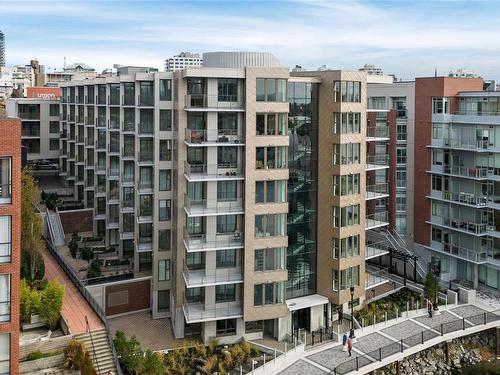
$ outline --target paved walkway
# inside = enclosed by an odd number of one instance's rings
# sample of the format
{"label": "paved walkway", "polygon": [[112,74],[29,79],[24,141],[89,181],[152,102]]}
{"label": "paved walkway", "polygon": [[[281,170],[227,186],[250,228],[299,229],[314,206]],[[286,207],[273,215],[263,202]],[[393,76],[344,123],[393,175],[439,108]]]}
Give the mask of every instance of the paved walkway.
{"label": "paved walkway", "polygon": [[64,285],[65,291],[61,314],[66,323],[71,334],[86,333],[85,316],[87,316],[91,330],[103,329],[104,325],[98,316],[96,315],[91,307],[65,273],[59,266],[57,262],[45,248],[42,252],[45,263],[45,275],[48,280],[57,280]]}
{"label": "paved walkway", "polygon": [[342,346],[338,343],[323,345],[318,348],[312,348],[298,357],[297,361],[279,373],[281,375],[294,375],[305,374],[316,375],[331,374],[335,370],[337,374],[345,374],[355,371],[357,366],[361,369],[365,366],[377,362],[407,349],[412,348],[426,341],[451,332],[462,331],[464,326],[468,328],[483,325],[485,320],[489,323],[494,322],[500,322],[500,310],[492,312],[475,305],[461,305],[443,311],[431,318],[425,315],[417,316],[407,319],[400,318],[398,322],[394,322],[386,327],[382,325],[375,332],[367,329],[365,334],[360,330],[356,330],[357,338],[354,343],[352,357],[342,350]]}
{"label": "paved walkway", "polygon": [[123,331],[127,337],[135,336],[140,343],[143,349],[159,350],[163,350],[175,347],[181,346],[189,340],[175,339],[172,329],[171,321],[169,318],[157,319],[152,319],[149,311],[144,311],[107,319],[111,327],[111,331],[113,338],[117,330]]}

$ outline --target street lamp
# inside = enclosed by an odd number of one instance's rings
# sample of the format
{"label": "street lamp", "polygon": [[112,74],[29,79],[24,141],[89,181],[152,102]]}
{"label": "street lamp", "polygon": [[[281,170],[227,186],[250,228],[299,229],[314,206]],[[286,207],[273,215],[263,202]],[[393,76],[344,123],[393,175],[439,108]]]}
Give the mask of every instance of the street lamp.
{"label": "street lamp", "polygon": [[350,288],[351,300],[351,326],[349,338],[353,339],[355,338],[354,327],[354,318],[353,311],[354,303],[353,305],[354,291],[355,290],[354,286],[351,286]]}
{"label": "street lamp", "polygon": [[440,267],[439,263],[435,263],[433,266],[434,279],[435,283],[435,299],[433,309],[434,311],[438,311],[438,295],[437,278],[439,277],[440,271]]}

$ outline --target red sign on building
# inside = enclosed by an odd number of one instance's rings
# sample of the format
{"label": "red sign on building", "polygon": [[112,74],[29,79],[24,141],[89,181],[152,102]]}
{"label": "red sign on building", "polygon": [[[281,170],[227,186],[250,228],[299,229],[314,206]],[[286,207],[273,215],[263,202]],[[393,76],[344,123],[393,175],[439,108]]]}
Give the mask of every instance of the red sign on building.
{"label": "red sign on building", "polygon": [[29,98],[33,98],[49,100],[56,100],[60,98],[61,94],[61,89],[57,87],[28,87],[27,90],[27,97]]}

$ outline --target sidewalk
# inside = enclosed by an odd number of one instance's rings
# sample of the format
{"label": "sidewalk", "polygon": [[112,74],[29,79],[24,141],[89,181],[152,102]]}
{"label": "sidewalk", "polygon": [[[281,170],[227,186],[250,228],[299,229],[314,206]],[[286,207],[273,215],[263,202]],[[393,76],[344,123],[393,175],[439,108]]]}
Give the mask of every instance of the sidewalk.
{"label": "sidewalk", "polygon": [[86,333],[85,315],[87,316],[91,331],[100,329],[104,329],[104,325],[100,319],[95,313],[91,307],[75,286],[60,267],[57,262],[45,248],[42,252],[45,263],[45,277],[49,280],[57,280],[64,285],[65,291],[61,314],[62,318],[66,323],[71,334]]}

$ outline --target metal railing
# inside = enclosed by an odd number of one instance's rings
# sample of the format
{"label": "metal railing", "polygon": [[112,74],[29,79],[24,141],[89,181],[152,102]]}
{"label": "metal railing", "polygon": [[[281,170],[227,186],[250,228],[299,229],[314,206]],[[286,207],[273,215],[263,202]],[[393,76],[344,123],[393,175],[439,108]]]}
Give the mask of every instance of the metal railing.
{"label": "metal railing", "polygon": [[242,316],[243,313],[241,305],[242,301],[237,301],[217,303],[208,305],[200,302],[192,303],[188,302],[185,296],[183,307],[187,322],[191,322],[216,319],[227,317],[237,317]]}
{"label": "metal railing", "polygon": [[359,371],[360,368],[387,358],[398,353],[404,353],[405,350],[412,348],[418,345],[423,345],[430,340],[446,334],[462,330],[464,331],[469,328],[494,322],[500,320],[500,316],[495,313],[500,311],[499,309],[494,312],[486,312],[474,315],[454,319],[445,323],[438,323],[432,324],[432,320],[429,324],[430,328],[424,328],[419,332],[415,334],[399,340],[399,342],[394,342],[388,345],[381,346],[371,352],[356,356],[340,364],[333,369],[333,374],[343,375],[355,371]]}
{"label": "metal railing", "polygon": [[464,220],[457,218],[441,217],[443,221],[443,225],[456,229],[457,229],[475,234],[481,234],[487,231],[489,226],[488,223],[478,223],[468,220]]}
{"label": "metal railing", "polygon": [[388,184],[386,183],[380,183],[382,184],[367,185],[366,188],[366,198],[375,198],[378,196],[388,194],[389,190],[388,189]]}
{"label": "metal railing", "polygon": [[388,218],[388,214],[387,210],[382,212],[377,212],[372,214],[366,215],[365,225],[367,229],[375,226],[384,225],[388,224],[389,219]]}
{"label": "metal railing", "polygon": [[199,214],[222,213],[227,213],[238,212],[243,210],[243,199],[240,197],[233,200],[211,199],[192,199],[187,195],[185,195],[184,200],[184,206],[189,213],[190,214]]}
{"label": "metal railing", "polygon": [[195,94],[189,94],[185,96],[185,108],[208,108],[235,109],[239,109],[243,108],[244,103],[243,98],[239,98],[238,95],[217,95]]}
{"label": "metal railing", "polygon": [[382,240],[383,241],[375,242],[376,243],[370,242],[366,243],[365,248],[365,256],[366,258],[370,258],[378,256],[385,254],[389,252],[389,245],[388,241]]}
{"label": "metal railing", "polygon": [[385,269],[380,269],[367,266],[366,267],[366,273],[367,273],[365,281],[365,289],[367,289],[376,285],[378,285],[389,281],[388,275],[388,271]]}
{"label": "metal railing", "polygon": [[456,193],[446,191],[442,191],[442,199],[451,201],[456,202],[468,204],[478,206],[486,206],[489,200],[487,196],[478,196],[473,193],[468,193],[464,192]]}
{"label": "metal railing", "polygon": [[188,249],[198,249],[202,250],[208,248],[228,248],[239,247],[243,246],[244,241],[242,232],[236,232],[232,234],[228,234],[214,235],[210,240],[206,234],[189,234],[187,230],[184,230],[183,238]]}
{"label": "metal railing", "polygon": [[190,163],[186,161],[184,165],[185,165],[185,172],[188,177],[196,177],[196,175],[200,175],[208,177],[213,176],[213,177],[218,176],[222,177],[225,176],[242,176],[242,168],[237,165],[215,164],[198,164]]}
{"label": "metal railing", "polygon": [[443,243],[442,251],[470,261],[479,262],[488,260],[487,252],[478,252],[456,245]]}
{"label": "metal railing", "polygon": [[118,375],[123,375],[118,358],[118,356],[115,348],[113,339],[111,335],[111,328],[108,322],[105,312],[85,287],[82,282],[72,269],[68,266],[54,247],[48,238],[44,237],[45,242],[50,253],[75,286],[104,324],[107,334],[110,347],[111,348],[114,362]]}
{"label": "metal railing", "polygon": [[239,134],[237,130],[224,130],[224,131],[216,129],[201,130],[191,129],[185,129],[185,141],[192,144],[202,144],[206,142],[212,142],[224,144],[243,144],[243,136]]}
{"label": "metal railing", "polygon": [[184,262],[183,271],[184,276],[187,284],[192,285],[202,285],[218,283],[230,283],[243,282],[242,269],[236,266],[231,268],[213,268],[205,269],[207,268],[197,269],[190,269],[190,266]]}
{"label": "metal railing", "polygon": [[467,177],[478,178],[487,178],[489,174],[488,168],[484,167],[471,167],[455,166],[443,165],[443,173],[449,174]]}
{"label": "metal railing", "polygon": [[86,332],[90,335],[89,336],[92,348],[93,356],[93,360],[96,365],[97,369],[97,371],[100,375],[100,369],[99,364],[97,358],[94,342],[91,331],[87,316],[85,315]]}
{"label": "metal railing", "polygon": [[475,116],[500,116],[500,111],[487,111],[467,110],[461,110],[453,113],[455,115]]}
{"label": "metal railing", "polygon": [[366,138],[388,138],[389,136],[389,127],[387,126],[367,126]]}
{"label": "metal railing", "polygon": [[389,155],[387,154],[379,154],[375,155],[367,155],[366,160],[367,168],[371,165],[378,166],[388,166],[389,164]]}

